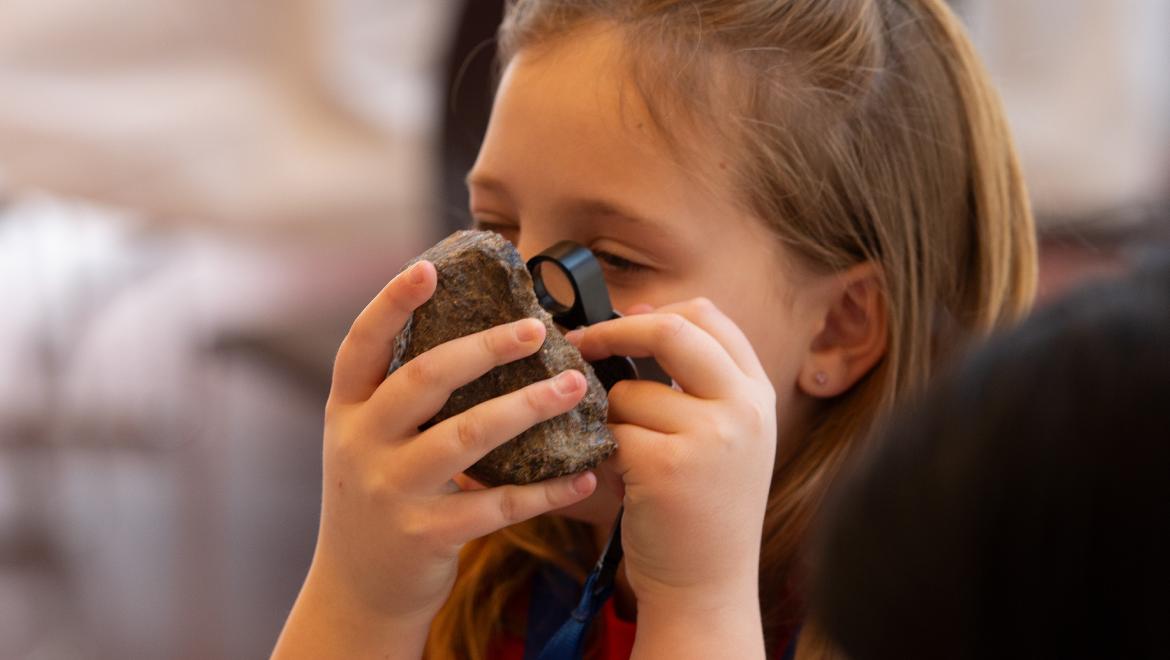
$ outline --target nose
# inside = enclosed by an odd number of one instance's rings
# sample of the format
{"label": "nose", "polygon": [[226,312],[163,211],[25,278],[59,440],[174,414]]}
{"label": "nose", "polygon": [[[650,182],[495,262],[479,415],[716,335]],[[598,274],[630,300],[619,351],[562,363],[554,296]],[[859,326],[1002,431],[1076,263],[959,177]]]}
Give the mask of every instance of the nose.
{"label": "nose", "polygon": [[543,233],[529,230],[520,234],[517,238],[516,246],[523,260],[526,262],[533,257],[548,249],[567,237],[561,236],[549,235],[547,232]]}
{"label": "nose", "polygon": [[522,235],[517,242],[516,246],[520,254],[522,259],[526,262],[534,256],[535,256],[552,244],[541,246],[533,239],[526,235]]}

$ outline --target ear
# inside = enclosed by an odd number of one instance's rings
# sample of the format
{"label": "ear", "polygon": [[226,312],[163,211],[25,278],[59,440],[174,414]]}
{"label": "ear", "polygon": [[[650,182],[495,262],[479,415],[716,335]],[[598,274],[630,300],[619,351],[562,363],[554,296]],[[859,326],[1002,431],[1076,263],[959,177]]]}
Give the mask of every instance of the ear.
{"label": "ear", "polygon": [[798,378],[798,385],[803,392],[813,397],[830,398],[846,392],[873,368],[887,351],[889,335],[886,299],[880,269],[871,262],[866,262],[834,275],[826,287],[822,306],[823,314],[821,327],[814,337]]}

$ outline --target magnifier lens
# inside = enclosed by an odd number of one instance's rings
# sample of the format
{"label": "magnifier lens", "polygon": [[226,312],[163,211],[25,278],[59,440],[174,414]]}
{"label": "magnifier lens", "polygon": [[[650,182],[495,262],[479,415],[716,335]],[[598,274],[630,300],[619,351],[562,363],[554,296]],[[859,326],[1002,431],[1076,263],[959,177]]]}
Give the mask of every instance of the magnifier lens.
{"label": "magnifier lens", "polygon": [[535,278],[538,282],[538,291],[543,285],[543,293],[547,294],[556,305],[566,310],[572,308],[576,301],[573,287],[567,274],[553,262],[545,261],[538,264],[534,273]]}

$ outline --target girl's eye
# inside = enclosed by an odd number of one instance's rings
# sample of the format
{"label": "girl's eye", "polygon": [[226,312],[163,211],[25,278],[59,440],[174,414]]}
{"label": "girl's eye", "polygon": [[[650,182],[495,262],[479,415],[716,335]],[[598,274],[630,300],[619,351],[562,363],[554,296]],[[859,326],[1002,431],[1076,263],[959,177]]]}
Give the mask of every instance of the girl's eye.
{"label": "girl's eye", "polygon": [[604,264],[618,271],[626,273],[633,273],[647,271],[649,268],[641,264],[636,263],[614,254],[602,251],[594,251],[596,258]]}
{"label": "girl's eye", "polygon": [[[649,267],[605,251],[599,250],[593,250],[595,257],[608,269],[620,274],[634,274],[649,271]],[[496,232],[506,239],[514,241],[519,233],[519,227],[511,224],[478,218],[473,218],[472,227],[477,230]]]}

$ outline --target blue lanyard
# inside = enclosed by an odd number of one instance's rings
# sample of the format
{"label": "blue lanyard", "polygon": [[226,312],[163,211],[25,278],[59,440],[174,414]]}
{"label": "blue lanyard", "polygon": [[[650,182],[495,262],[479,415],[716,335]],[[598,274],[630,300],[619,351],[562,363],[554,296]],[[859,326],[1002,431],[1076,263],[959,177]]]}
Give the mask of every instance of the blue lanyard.
{"label": "blue lanyard", "polygon": [[623,554],[621,543],[621,530],[622,513],[620,509],[612,531],[601,557],[588,577],[576,606],[560,626],[549,637],[548,614],[557,612],[555,602],[550,604],[551,589],[556,587],[556,577],[545,575],[538,576],[538,580],[544,580],[545,584],[539,584],[530,608],[525,660],[577,660],[581,659],[585,639],[590,624],[613,592],[615,575]]}
{"label": "blue lanyard", "polygon": [[[570,576],[550,566],[537,574],[528,615],[524,660],[580,660],[586,635],[590,624],[613,592],[616,572],[623,555],[621,536],[622,508],[618,514],[605,549],[587,579],[575,608],[567,612],[572,596],[566,596],[576,585]],[[794,660],[801,630],[798,626],[781,657],[785,660]],[[558,627],[557,621],[564,621]]]}

